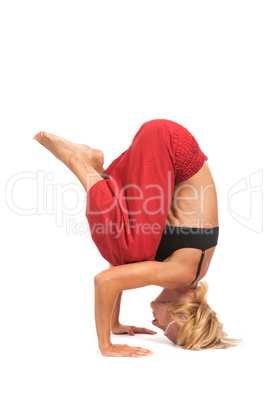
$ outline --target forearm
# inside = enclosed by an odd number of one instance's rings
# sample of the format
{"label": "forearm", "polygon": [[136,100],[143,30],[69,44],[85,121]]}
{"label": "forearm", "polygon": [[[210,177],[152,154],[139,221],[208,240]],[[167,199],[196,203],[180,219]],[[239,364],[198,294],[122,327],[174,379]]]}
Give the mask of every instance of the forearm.
{"label": "forearm", "polygon": [[[96,275],[94,279],[95,283],[95,317],[99,348],[103,356],[118,357],[141,357],[146,355],[153,354],[149,350],[138,347],[131,347],[127,345],[113,345],[110,338],[111,330],[111,322],[118,318],[122,293],[125,290],[137,288],[152,285],[159,285],[159,268],[163,265],[163,269],[165,270],[167,264],[160,262],[151,262],[148,261],[131,264],[131,269],[126,265],[117,266],[103,271]],[[148,332],[141,328],[135,328],[136,332],[152,333],[153,331]],[[125,328],[128,334],[128,328]],[[131,329],[133,333],[133,327]]]}
{"label": "forearm", "polygon": [[102,353],[111,346],[110,334],[111,330],[111,318],[113,310],[119,291],[116,287],[114,283],[102,277],[101,273],[95,277],[95,319],[99,348]]}
{"label": "forearm", "polygon": [[119,324],[119,320],[120,308],[122,296],[123,292],[120,292],[117,297],[112,314],[111,319],[111,331],[115,325]]}

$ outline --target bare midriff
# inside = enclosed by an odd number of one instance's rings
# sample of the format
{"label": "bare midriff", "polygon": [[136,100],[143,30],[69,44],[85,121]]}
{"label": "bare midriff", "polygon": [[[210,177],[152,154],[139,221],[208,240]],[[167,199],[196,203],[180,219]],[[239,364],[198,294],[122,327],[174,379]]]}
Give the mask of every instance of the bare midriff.
{"label": "bare midriff", "polygon": [[[210,170],[207,162],[205,162],[203,166],[195,175],[181,183],[175,184],[172,202],[167,219],[166,224],[172,226],[207,228],[215,227],[219,226],[218,215],[218,207],[216,187]],[[216,247],[212,247],[206,250],[201,269],[199,280],[206,274],[212,257]],[[201,254],[201,250],[186,248],[175,251],[170,257],[164,261],[182,256],[182,252],[186,258],[189,254],[189,258],[194,257],[194,253],[197,257]]]}

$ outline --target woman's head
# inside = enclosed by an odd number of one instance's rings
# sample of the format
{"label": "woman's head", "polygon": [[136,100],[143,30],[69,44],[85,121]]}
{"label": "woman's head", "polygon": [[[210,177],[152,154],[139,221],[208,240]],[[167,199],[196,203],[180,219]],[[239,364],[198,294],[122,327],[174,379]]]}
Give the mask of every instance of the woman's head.
{"label": "woman's head", "polygon": [[175,301],[180,302],[193,298],[195,293],[194,288],[186,292],[179,289],[164,289],[156,299],[150,303],[153,313],[154,319],[152,322],[153,325],[159,328],[164,331],[164,335],[170,340],[175,343],[177,338],[178,330],[178,326],[170,313],[168,309],[169,305]]}
{"label": "woman's head", "polygon": [[236,345],[241,341],[234,339],[228,339],[226,334],[223,330],[223,324],[219,322],[216,313],[210,307],[207,302],[208,283],[204,281],[199,283],[196,289],[179,295],[174,300],[174,292],[165,289],[154,302],[151,303],[155,319],[152,323],[163,330],[168,338],[178,346],[180,346],[184,349],[200,350],[209,349],[225,349]]}

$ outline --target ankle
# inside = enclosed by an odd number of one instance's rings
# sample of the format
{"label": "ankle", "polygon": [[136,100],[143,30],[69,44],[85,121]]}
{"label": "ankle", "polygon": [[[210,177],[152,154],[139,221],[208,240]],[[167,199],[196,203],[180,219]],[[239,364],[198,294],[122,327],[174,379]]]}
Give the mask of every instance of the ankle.
{"label": "ankle", "polygon": [[92,163],[92,167],[101,175],[105,170],[102,165],[101,167],[97,166],[95,167]]}

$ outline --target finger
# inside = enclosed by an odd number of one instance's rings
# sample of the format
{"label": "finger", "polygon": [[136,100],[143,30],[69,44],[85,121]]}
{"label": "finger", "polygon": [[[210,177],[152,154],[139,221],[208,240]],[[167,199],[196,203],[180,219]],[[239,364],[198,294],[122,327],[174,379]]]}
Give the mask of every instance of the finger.
{"label": "finger", "polygon": [[152,330],[150,330],[146,328],[135,328],[135,332],[141,333],[152,334],[157,334],[157,332]]}
{"label": "finger", "polygon": [[128,355],[131,357],[140,358],[145,357],[153,354],[151,353],[147,353],[136,351],[137,352],[132,352]]}
{"label": "finger", "polygon": [[152,330],[147,329],[146,332],[148,334],[157,334],[157,332]]}
{"label": "finger", "polygon": [[149,355],[153,354],[153,352],[149,350],[142,348],[139,347],[135,348],[137,353],[139,353],[145,355]]}
{"label": "finger", "polygon": [[134,336],[135,334],[132,329],[130,329],[127,331],[129,335]]}
{"label": "finger", "polygon": [[142,355],[141,355],[135,352],[136,353],[133,352],[129,354],[129,357],[134,358],[141,358],[144,356]]}
{"label": "finger", "polygon": [[[143,348],[137,347],[129,347],[126,349],[128,349],[124,355],[125,356],[137,358],[140,357],[152,355],[154,353],[149,350]],[[123,346],[127,346],[129,345],[125,345]]]}

